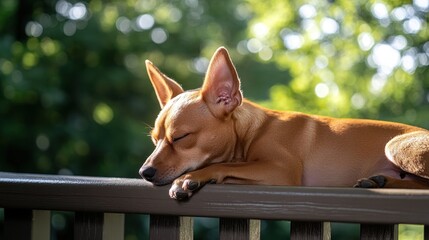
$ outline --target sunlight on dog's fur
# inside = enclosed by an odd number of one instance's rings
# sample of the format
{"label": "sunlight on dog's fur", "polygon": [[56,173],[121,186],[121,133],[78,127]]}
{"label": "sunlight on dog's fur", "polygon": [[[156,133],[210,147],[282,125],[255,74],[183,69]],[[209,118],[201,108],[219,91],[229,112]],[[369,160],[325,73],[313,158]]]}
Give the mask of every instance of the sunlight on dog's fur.
{"label": "sunlight on dog's fur", "polygon": [[165,75],[149,61],[146,61],[147,70],[161,107],[151,137],[156,147],[139,171],[141,176],[155,185],[164,185],[172,183],[169,193],[171,197],[179,200],[189,198],[193,192],[208,183],[260,184],[265,185],[354,187],[373,188],[377,187],[394,188],[429,188],[429,130],[398,123],[358,119],[340,119],[294,112],[283,112],[266,109],[243,98],[240,86],[240,79],[226,49],[222,47],[213,54],[202,88],[185,92],[179,84]]}

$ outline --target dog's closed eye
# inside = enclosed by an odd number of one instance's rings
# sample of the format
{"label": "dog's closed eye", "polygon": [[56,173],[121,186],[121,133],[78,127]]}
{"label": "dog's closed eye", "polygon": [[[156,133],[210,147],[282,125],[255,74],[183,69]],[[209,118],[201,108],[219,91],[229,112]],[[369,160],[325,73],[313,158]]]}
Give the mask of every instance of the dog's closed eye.
{"label": "dog's closed eye", "polygon": [[184,134],[178,137],[173,138],[172,141],[174,143],[188,136],[190,133],[185,133],[187,134]]}

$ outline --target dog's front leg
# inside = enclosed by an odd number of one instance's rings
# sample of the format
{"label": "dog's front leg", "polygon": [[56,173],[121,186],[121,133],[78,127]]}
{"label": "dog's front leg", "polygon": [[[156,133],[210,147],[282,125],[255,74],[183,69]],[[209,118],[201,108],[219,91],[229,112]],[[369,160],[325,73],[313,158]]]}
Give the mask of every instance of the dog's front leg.
{"label": "dog's front leg", "polygon": [[[214,164],[198,170],[187,173],[176,179],[173,183],[169,191],[170,197],[179,200],[183,200],[188,198],[196,191],[208,183],[222,183],[247,184],[270,185],[282,185],[297,186],[301,185],[302,173],[297,167],[285,168],[278,166],[273,166],[271,163],[262,161],[256,161],[252,162],[230,163],[222,163]],[[293,169],[295,171],[288,171]]]}
{"label": "dog's front leg", "polygon": [[208,183],[222,183],[226,175],[226,171],[230,171],[230,166],[223,164],[213,164],[201,169],[193,171],[186,173],[178,178],[174,180],[174,181],[169,191],[169,194],[171,198],[179,200],[185,200],[191,197],[193,193]]}

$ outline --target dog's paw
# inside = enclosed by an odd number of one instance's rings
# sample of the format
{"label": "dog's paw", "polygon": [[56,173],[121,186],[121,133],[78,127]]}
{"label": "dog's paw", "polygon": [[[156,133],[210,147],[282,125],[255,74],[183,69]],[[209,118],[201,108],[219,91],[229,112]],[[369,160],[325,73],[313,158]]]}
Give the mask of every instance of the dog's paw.
{"label": "dog's paw", "polygon": [[385,176],[380,175],[376,175],[368,178],[365,178],[358,180],[357,184],[354,185],[355,188],[382,188],[386,185],[387,179]]}
{"label": "dog's paw", "polygon": [[194,191],[198,190],[201,186],[202,185],[198,182],[193,181],[189,179],[185,179],[179,178],[174,181],[169,191],[169,194],[171,198],[175,199],[180,201],[189,199],[192,195]]}

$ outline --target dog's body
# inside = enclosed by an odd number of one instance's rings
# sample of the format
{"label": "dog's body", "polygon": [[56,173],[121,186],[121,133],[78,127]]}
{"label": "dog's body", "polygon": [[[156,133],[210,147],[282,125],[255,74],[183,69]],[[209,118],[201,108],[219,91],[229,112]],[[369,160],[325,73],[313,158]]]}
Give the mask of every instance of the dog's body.
{"label": "dog's body", "polygon": [[155,123],[152,135],[156,148],[139,171],[142,177],[158,186],[174,182],[170,190],[170,197],[178,199],[189,197],[193,192],[208,182],[224,183],[305,186],[337,186],[412,188],[429,188],[429,131],[420,128],[398,123],[356,119],[338,119],[293,112],[282,112],[266,109],[242,98],[239,78],[226,50],[220,47],[211,60],[202,89],[184,92],[177,83],[163,74],[148,61],[146,63],[149,75],[162,109]]}

